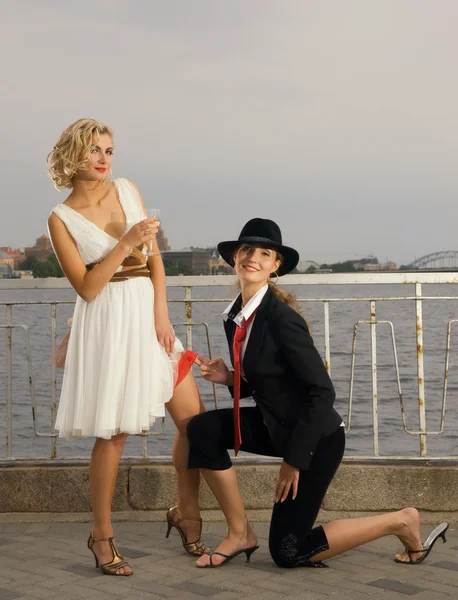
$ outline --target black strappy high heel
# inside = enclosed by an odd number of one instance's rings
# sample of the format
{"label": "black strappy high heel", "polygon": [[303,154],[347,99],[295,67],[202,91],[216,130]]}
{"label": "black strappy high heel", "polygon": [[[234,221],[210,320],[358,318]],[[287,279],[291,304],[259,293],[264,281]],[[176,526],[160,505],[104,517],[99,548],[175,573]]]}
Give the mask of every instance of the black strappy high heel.
{"label": "black strappy high heel", "polygon": [[[215,551],[210,553],[210,563],[203,566],[195,565],[199,568],[215,568],[220,567],[227,563],[234,558],[239,555],[245,553],[246,555],[246,562],[250,562],[251,555],[260,547],[256,545],[251,547],[240,550],[233,553],[231,555],[227,555],[220,552]],[[214,564],[212,559],[213,555],[218,555],[224,557],[224,560],[219,564]]]}
{"label": "black strappy high heel", "polygon": [[[418,550],[407,550],[409,561],[404,561],[394,558],[395,562],[403,564],[419,564],[425,560],[429,554],[438,538],[442,538],[444,544],[447,542],[445,534],[449,527],[449,525],[447,522],[443,522],[434,529],[430,534],[424,543],[422,549]],[[422,553],[422,556],[418,559],[414,560],[411,554]]]}

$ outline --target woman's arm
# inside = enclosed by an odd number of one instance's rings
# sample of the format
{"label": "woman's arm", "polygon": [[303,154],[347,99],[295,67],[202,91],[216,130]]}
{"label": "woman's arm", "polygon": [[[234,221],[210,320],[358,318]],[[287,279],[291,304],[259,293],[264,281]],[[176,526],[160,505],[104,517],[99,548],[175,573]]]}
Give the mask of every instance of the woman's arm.
{"label": "woman's arm", "polygon": [[291,434],[284,456],[285,461],[292,466],[296,466],[295,458],[307,452],[307,461],[311,460],[321,435],[321,424],[327,419],[333,406],[335,398],[334,387],[310,335],[305,321],[300,315],[293,311],[288,311],[281,314],[272,324],[272,333],[281,352],[300,385],[304,387],[303,395],[300,389],[298,394],[303,396],[303,402],[297,417],[297,422]]}
{"label": "woman's arm", "polygon": [[[240,399],[251,397],[253,393],[252,387],[246,380],[241,377],[240,386]],[[227,384],[230,392],[231,396],[234,397],[234,382],[233,384],[234,376],[234,371],[230,371],[232,377],[228,380],[231,382]]]}
{"label": "woman's arm", "polygon": [[48,227],[54,251],[64,273],[79,296],[87,302],[91,302],[107,284],[124,260],[130,253],[133,247],[154,238],[154,233],[147,236],[141,234],[146,228],[145,222],[138,223],[124,236],[102,262],[98,264],[96,269],[88,271],[77,248],[76,244],[64,223],[56,214],[52,213],[48,220]]}

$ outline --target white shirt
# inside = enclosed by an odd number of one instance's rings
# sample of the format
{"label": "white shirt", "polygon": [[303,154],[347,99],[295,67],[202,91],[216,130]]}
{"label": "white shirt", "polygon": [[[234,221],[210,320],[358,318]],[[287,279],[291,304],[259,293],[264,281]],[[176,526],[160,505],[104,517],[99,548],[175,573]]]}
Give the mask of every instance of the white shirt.
{"label": "white shirt", "polygon": [[[268,289],[268,284],[266,284],[252,297],[236,316],[232,319],[237,326],[241,327],[244,320],[248,320],[253,313],[260,305]],[[241,376],[244,377],[243,366],[243,359],[254,321],[256,318],[255,316],[248,326],[245,339],[242,345],[241,358]],[[225,321],[229,318],[229,314],[237,298],[235,298],[225,310],[222,315],[223,320]]]}

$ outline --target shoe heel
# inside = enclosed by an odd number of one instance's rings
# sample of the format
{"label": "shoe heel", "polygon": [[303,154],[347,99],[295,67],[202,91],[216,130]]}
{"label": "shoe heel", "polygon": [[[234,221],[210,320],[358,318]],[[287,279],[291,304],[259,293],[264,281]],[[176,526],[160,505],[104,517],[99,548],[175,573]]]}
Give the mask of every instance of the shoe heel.
{"label": "shoe heel", "polygon": [[440,537],[442,538],[443,543],[446,543],[447,541],[445,534],[445,533],[444,531],[441,535],[440,533]]}
{"label": "shoe heel", "polygon": [[93,537],[92,532],[91,532],[88,539],[87,544],[88,549],[91,551],[94,557],[95,561],[95,567],[99,569],[99,562],[96,553],[94,552],[93,545],[98,541],[100,541],[98,539]]}
{"label": "shoe heel", "polygon": [[[167,530],[165,538],[169,538],[170,533],[173,527],[177,530],[181,537],[183,546],[187,553],[196,556],[201,556],[204,554],[209,554],[210,550],[201,542],[202,520],[201,518],[190,517],[183,514],[178,508],[178,506],[173,506],[166,512]],[[186,532],[180,525],[183,520],[198,522],[200,526],[199,538],[193,542],[188,542]]]}
{"label": "shoe heel", "polygon": [[256,546],[245,550],[246,557],[246,561],[247,563],[250,562],[251,556],[258,548],[258,546]]}
{"label": "shoe heel", "polygon": [[170,533],[173,526],[173,524],[169,519],[168,521],[168,526],[167,531],[165,537],[167,540],[169,537]]}

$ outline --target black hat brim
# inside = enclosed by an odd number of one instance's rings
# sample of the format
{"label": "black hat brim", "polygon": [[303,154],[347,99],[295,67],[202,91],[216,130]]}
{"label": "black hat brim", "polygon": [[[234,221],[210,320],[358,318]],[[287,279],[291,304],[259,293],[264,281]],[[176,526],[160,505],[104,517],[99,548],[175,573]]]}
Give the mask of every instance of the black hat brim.
{"label": "black hat brim", "polygon": [[234,255],[237,248],[246,243],[249,244],[258,244],[270,249],[274,249],[281,253],[283,257],[282,263],[277,271],[278,275],[282,276],[287,274],[294,270],[299,261],[299,253],[293,248],[275,243],[274,241],[268,238],[253,236],[247,236],[235,241],[225,241],[221,242],[217,245],[218,251],[223,259],[231,266],[234,267]]}

